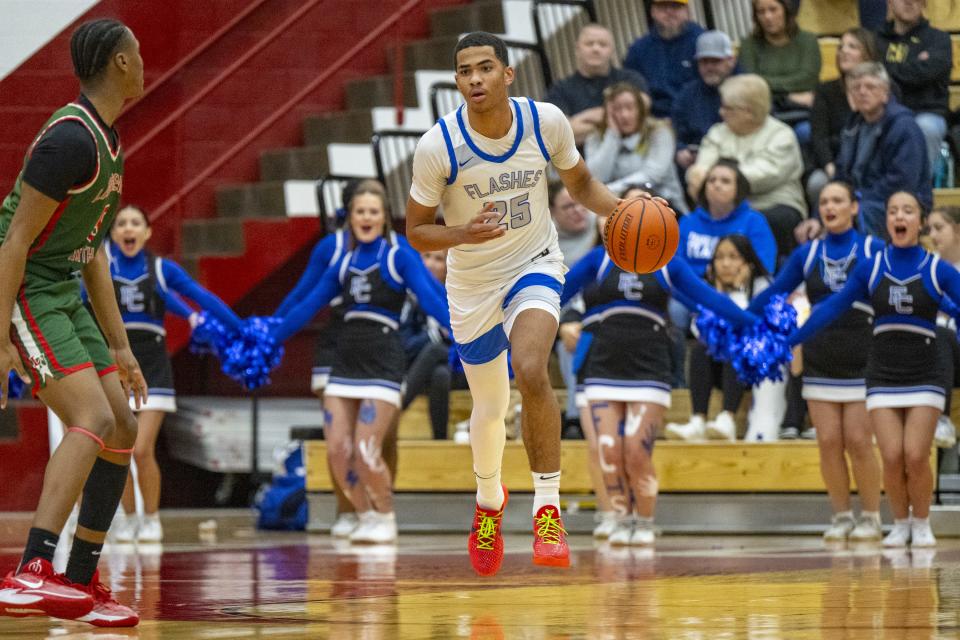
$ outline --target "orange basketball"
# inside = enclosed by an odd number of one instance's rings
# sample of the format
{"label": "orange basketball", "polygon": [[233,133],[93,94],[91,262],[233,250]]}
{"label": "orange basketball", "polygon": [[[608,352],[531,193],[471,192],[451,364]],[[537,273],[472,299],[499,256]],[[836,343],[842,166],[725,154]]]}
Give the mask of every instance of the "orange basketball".
{"label": "orange basketball", "polygon": [[676,252],[679,241],[679,231],[676,214],[671,208],[656,201],[644,198],[636,198],[623,201],[607,218],[603,231],[603,238],[607,253],[615,264],[624,271],[639,273],[651,273],[665,266]]}

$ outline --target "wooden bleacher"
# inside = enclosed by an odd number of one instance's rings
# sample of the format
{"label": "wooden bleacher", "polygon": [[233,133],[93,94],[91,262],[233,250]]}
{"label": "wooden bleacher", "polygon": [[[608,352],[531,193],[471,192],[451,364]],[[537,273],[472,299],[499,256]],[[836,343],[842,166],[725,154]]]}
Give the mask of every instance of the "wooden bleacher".
{"label": "wooden bleacher", "polygon": [[[798,16],[798,22],[801,28],[811,32],[823,35],[838,35],[847,29],[859,25],[859,13],[853,0],[842,1],[832,0],[807,0],[801,4]],[[960,32],[960,3],[955,0],[930,0],[927,4],[926,15],[935,27],[951,32]]]}
{"label": "wooden bleacher", "polygon": [[[820,475],[818,450],[815,441],[790,441],[766,443],[724,442],[685,443],[659,440],[656,445],[654,459],[661,492],[772,492],[825,492]],[[396,490],[400,492],[469,492],[475,489],[469,446],[430,440],[428,418],[424,407],[414,404],[404,415],[400,423],[399,462]],[[590,484],[587,469],[587,446],[585,441],[564,441],[562,451],[563,491],[570,493],[590,493]],[[532,491],[532,483],[523,443],[510,441],[505,449],[503,471],[504,482],[514,491]],[[326,444],[322,441],[305,442],[306,483],[307,491],[329,491],[331,487],[326,461]],[[685,421],[690,414],[689,393],[677,389],[672,396],[672,407],[666,416],[667,421]],[[453,391],[451,397],[451,423],[469,416],[471,401],[467,391]],[[742,438],[748,400],[743,403],[736,417]],[[711,398],[710,416],[719,412],[719,392]],[[953,402],[955,422],[960,416],[960,391]],[[936,469],[936,450],[931,450],[931,467]],[[557,390],[562,401],[564,392]]]}

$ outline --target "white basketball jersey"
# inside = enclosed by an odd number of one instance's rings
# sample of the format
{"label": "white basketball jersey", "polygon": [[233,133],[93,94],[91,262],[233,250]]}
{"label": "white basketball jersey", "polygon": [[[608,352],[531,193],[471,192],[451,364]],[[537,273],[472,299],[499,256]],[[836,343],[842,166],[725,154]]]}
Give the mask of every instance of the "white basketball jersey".
{"label": "white basketball jersey", "polygon": [[507,135],[498,140],[487,139],[470,128],[465,105],[443,117],[420,141],[415,155],[411,198],[426,206],[441,205],[445,224],[452,226],[466,224],[481,211],[486,203],[492,203],[506,232],[502,237],[484,243],[460,245],[449,250],[447,286],[452,289],[495,290],[510,280],[534,259],[562,260],[555,228],[549,212],[547,167],[551,161],[560,169],[571,169],[579,160],[571,127],[562,112],[552,104],[534,102],[527,98],[510,98],[515,121]]}

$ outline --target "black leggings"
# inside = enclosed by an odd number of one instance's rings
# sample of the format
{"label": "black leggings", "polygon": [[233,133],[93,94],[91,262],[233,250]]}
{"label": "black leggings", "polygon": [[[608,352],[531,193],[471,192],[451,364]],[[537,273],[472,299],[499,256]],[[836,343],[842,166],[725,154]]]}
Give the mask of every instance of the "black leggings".
{"label": "black leggings", "polygon": [[427,393],[431,427],[434,439],[439,440],[446,439],[449,416],[449,400],[452,378],[448,358],[449,348],[443,343],[428,343],[415,357],[407,372],[405,392],[402,402],[402,409],[406,410],[416,397],[422,393]]}
{"label": "black leggings", "polygon": [[712,359],[707,352],[707,348],[698,340],[690,351],[688,382],[691,396],[692,410],[694,414],[706,415],[708,411],[710,395],[713,388],[721,389],[723,393],[723,410],[735,413],[738,409],[744,394],[746,387],[738,381],[735,371],[729,363],[725,363]]}

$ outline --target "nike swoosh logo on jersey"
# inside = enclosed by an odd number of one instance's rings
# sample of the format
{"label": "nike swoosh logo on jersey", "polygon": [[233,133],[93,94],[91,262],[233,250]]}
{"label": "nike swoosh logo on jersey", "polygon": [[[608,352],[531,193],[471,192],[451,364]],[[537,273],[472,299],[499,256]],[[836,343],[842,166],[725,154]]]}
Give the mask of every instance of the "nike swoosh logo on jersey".
{"label": "nike swoosh logo on jersey", "polygon": [[474,158],[474,156],[472,156],[461,162],[459,162],[459,166],[462,168]]}
{"label": "nike swoosh logo on jersey", "polygon": [[43,540],[43,544],[50,547],[56,548],[57,544],[48,540]]}

